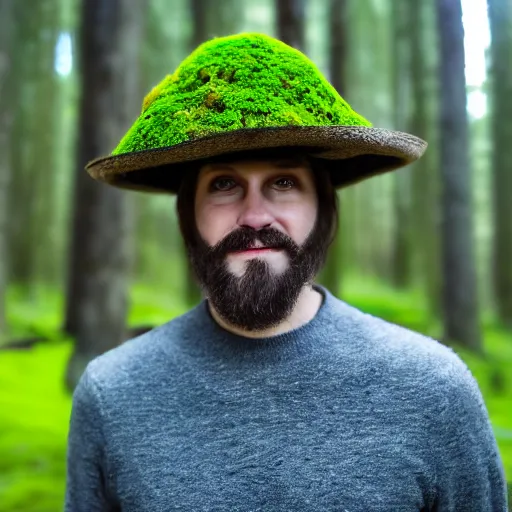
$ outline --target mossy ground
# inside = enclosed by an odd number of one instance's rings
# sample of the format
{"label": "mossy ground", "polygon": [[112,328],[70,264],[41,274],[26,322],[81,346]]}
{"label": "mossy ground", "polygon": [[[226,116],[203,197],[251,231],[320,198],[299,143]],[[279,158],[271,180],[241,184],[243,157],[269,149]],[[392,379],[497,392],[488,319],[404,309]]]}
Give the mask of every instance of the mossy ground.
{"label": "mossy ground", "polygon": [[113,155],[168,146],[220,132],[246,128],[261,128],[293,125],[308,126],[333,125],[359,125],[370,126],[369,122],[353,110],[320,73],[317,67],[305,55],[277,40],[262,34],[241,34],[208,41],[199,47],[179,65],[176,71],[162,80],[145,98],[142,113],[114,151]]}
{"label": "mossy ground", "polygon": [[[10,319],[20,334],[24,329],[20,322],[26,323],[27,315],[33,332],[47,333],[54,331],[53,342],[36,345],[32,350],[13,352],[0,352],[0,512],[54,512],[62,510],[65,482],[65,463],[66,441],[71,403],[71,399],[62,386],[65,365],[71,350],[71,341],[56,335],[62,299],[56,291],[40,289],[29,300],[20,289],[11,291]],[[489,322],[485,330],[485,345],[488,357],[485,361],[462,350],[456,350],[466,362],[477,379],[484,396],[498,441],[508,480],[512,481],[512,377],[509,370],[512,365],[512,335]],[[418,297],[410,293],[396,292],[377,282],[353,278],[345,281],[346,300],[365,311],[424,332],[433,333],[439,328],[430,322]],[[148,323],[160,324],[186,310],[185,303],[166,293],[157,294],[153,288],[137,287],[133,291],[133,307],[130,316],[130,324]],[[495,391],[497,380],[502,391]]]}

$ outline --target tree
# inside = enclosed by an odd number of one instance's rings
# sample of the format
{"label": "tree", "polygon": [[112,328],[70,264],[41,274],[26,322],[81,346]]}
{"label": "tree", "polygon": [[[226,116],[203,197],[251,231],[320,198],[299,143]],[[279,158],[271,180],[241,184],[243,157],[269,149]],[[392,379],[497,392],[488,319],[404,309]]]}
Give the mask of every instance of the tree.
{"label": "tree", "polygon": [[77,154],[77,169],[74,198],[74,211],[67,295],[65,330],[75,338],[75,348],[68,365],[66,380],[69,388],[73,388],[89,360],[122,342],[124,338],[127,307],[127,281],[130,264],[129,243],[129,216],[128,193],[93,181],[84,170],[84,165],[93,158],[111,152],[129,125],[139,105],[137,71],[143,7],[143,0],[82,0],[80,43],[80,65],[82,89]]}
{"label": "tree", "polygon": [[304,0],[275,0],[276,4],[277,36],[280,40],[295,48],[305,51],[305,4]]}
{"label": "tree", "polygon": [[394,125],[396,129],[409,132],[429,142],[429,147],[425,155],[418,161],[394,173],[394,204],[395,208],[393,264],[393,281],[395,286],[404,288],[420,284],[425,294],[431,315],[439,314],[439,250],[437,222],[437,202],[436,187],[438,179],[435,140],[436,124],[435,117],[436,107],[434,100],[437,90],[432,84],[433,55],[436,50],[433,16],[435,10],[434,1],[428,0],[420,3],[398,0],[393,3],[393,36],[394,46],[393,57]]}
{"label": "tree", "polygon": [[243,24],[244,14],[244,3],[237,0],[224,0],[221,2],[214,0],[190,0],[190,7],[193,23],[193,33],[191,43],[191,48],[194,49],[200,44],[214,37],[226,36],[236,33]]}
{"label": "tree", "polygon": [[[345,95],[347,90],[346,77],[346,64],[348,39],[347,34],[347,27],[348,23],[347,16],[347,0],[330,0],[329,5],[329,69],[330,81],[341,96]],[[325,267],[320,277],[321,282],[336,296],[341,297],[341,285],[343,265],[343,241],[342,234],[339,229],[337,235],[330,248]],[[341,194],[338,192],[339,216],[342,216],[342,209]]]}
{"label": "tree", "polygon": [[424,291],[429,311],[433,317],[439,318],[441,314],[440,299],[441,278],[440,273],[440,256],[438,192],[439,187],[438,156],[436,136],[437,132],[437,83],[436,78],[437,54],[435,14],[435,4],[433,0],[427,0],[418,5],[414,2],[408,2],[410,48],[414,57],[411,61],[411,80],[413,109],[409,121],[409,131],[427,141],[429,146],[424,156],[411,166],[412,188],[412,207],[413,228],[411,234],[414,246],[414,261],[415,281],[419,283]]}
{"label": "tree", "polygon": [[512,193],[512,155],[509,148],[512,137],[512,71],[510,64],[512,57],[512,6],[510,0],[487,0],[492,41],[491,45],[492,109],[492,139],[493,143],[492,164],[493,199],[492,203],[494,232],[493,241],[493,273],[494,295],[499,316],[504,323],[512,328],[512,214],[510,208]]}
{"label": "tree", "polygon": [[57,128],[57,96],[56,75],[54,67],[55,50],[58,34],[59,4],[50,0],[42,0],[32,4],[25,2],[15,2],[13,7],[16,21],[16,57],[14,65],[17,81],[12,143],[11,144],[12,172],[11,194],[17,199],[10,204],[11,215],[9,245],[11,260],[10,272],[13,280],[30,288],[39,280],[48,280],[58,272],[55,263],[56,257],[49,248],[53,246],[51,227],[55,205],[52,197],[54,193],[56,132]]}
{"label": "tree", "polygon": [[441,99],[439,132],[440,138],[440,163],[443,189],[442,196],[442,252],[444,337],[447,342],[458,342],[476,351],[481,351],[481,338],[479,321],[474,253],[471,187],[468,139],[468,123],[466,105],[465,63],[461,0],[437,0],[437,15],[440,45],[440,95]]}
{"label": "tree", "polygon": [[[395,0],[392,5],[392,20],[394,51],[393,65],[394,119],[394,125],[397,130],[407,131],[411,112],[411,69],[412,61],[411,57],[409,9],[407,3],[412,4],[409,0],[402,1]],[[394,175],[394,213],[395,217],[394,228],[393,253],[392,261],[393,265],[392,274],[393,284],[399,288],[407,288],[411,283],[411,272],[412,257],[411,230],[412,226],[411,217],[411,169],[407,167],[396,171]]]}
{"label": "tree", "polygon": [[193,27],[192,31],[191,48],[194,49],[209,38],[209,30],[207,24],[207,15],[208,7],[211,7],[211,0],[190,0],[190,7]]}
{"label": "tree", "polygon": [[8,194],[11,178],[10,143],[13,116],[12,101],[13,82],[12,78],[13,70],[13,26],[14,28],[13,0],[6,0],[0,3],[0,344],[6,334],[5,297],[7,286],[7,261],[8,221],[9,217],[8,206]]}

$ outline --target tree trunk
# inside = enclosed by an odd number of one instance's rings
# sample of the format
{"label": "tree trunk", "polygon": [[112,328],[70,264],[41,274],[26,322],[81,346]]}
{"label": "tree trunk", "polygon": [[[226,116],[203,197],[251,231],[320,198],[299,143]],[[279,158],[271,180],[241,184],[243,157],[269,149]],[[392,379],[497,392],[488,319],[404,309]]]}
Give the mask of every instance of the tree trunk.
{"label": "tree trunk", "polygon": [[496,307],[500,320],[506,325],[512,328],[512,213],[511,209],[512,185],[512,155],[510,148],[512,137],[512,125],[510,120],[512,115],[512,69],[510,65],[512,58],[512,6],[510,0],[488,0],[488,8],[492,40],[491,46],[492,66],[491,70],[492,84],[492,134],[493,148],[492,159],[493,199],[492,203],[494,232],[493,241],[493,278]]}
{"label": "tree trunk", "polygon": [[437,131],[437,85],[433,71],[436,65],[435,24],[435,6],[433,0],[427,0],[419,6],[414,2],[408,2],[410,48],[414,57],[411,62],[412,100],[414,105],[408,131],[429,142],[428,150],[420,160],[411,166],[413,208],[412,215],[414,228],[412,234],[412,239],[415,249],[415,263],[413,267],[415,272],[415,281],[419,283],[425,294],[430,315],[434,318],[439,318],[442,314],[440,303],[441,278],[440,273],[440,254],[438,198],[439,179],[437,143],[436,139]]}
{"label": "tree trunk", "polygon": [[127,282],[130,265],[129,243],[130,215],[127,192],[93,181],[84,170],[84,165],[95,157],[109,153],[116,145],[133,120],[139,109],[138,55],[144,6],[142,0],[82,0],[80,44],[80,66],[82,90],[78,139],[77,168],[74,199],[74,214],[70,256],[65,330],[75,338],[75,349],[68,366],[66,382],[72,390],[89,360],[121,343],[125,336],[125,324],[127,309]]}
{"label": "tree trunk", "polygon": [[55,50],[59,32],[59,3],[52,0],[39,0],[38,5],[38,16],[39,20],[37,62],[31,64],[35,69],[34,89],[44,100],[31,107],[31,117],[33,117],[29,172],[32,197],[30,208],[33,214],[29,217],[30,241],[30,250],[33,255],[32,268],[32,286],[37,282],[52,283],[61,271],[56,265],[60,258],[54,252],[56,245],[54,224],[56,216],[56,151],[59,146],[57,141],[58,117],[58,97],[59,91],[55,69]]}
{"label": "tree trunk", "polygon": [[[329,5],[329,68],[330,82],[341,96],[345,96],[347,87],[346,82],[346,71],[347,45],[348,41],[347,32],[347,0],[330,0]],[[320,282],[328,288],[335,296],[340,297],[342,292],[341,287],[343,264],[343,239],[339,228],[336,237],[329,250],[325,268],[320,276]],[[338,219],[342,214],[341,193],[338,193],[339,211]]]}
{"label": "tree trunk", "polygon": [[53,179],[55,175],[55,161],[56,105],[54,59],[58,28],[58,5],[49,0],[41,0],[37,2],[15,2],[13,9],[17,25],[16,52],[15,65],[17,80],[14,123],[11,150],[13,171],[10,195],[17,199],[10,204],[10,224],[9,249],[11,257],[10,271],[13,281],[31,288],[41,277],[44,272],[49,279],[55,259],[48,255],[54,246],[51,236],[51,223],[54,206],[51,196]]}
{"label": "tree trunk", "polygon": [[287,44],[304,52],[305,50],[305,0],[275,0],[276,4],[277,38]]}
{"label": "tree trunk", "polygon": [[[409,43],[409,24],[407,4],[410,0],[401,1],[395,0],[392,5],[393,57],[394,126],[396,130],[407,131],[411,109],[411,78],[410,71],[412,58]],[[393,284],[398,288],[407,288],[411,283],[412,264],[411,247],[411,168],[398,169],[394,174],[394,234],[393,242],[392,273]]]}
{"label": "tree trunk", "polygon": [[440,162],[443,186],[442,203],[442,241],[444,336],[447,343],[454,342],[459,343],[475,351],[482,350],[477,296],[474,254],[470,166],[468,147],[468,124],[466,106],[465,64],[464,51],[464,34],[462,20],[461,0],[437,0],[437,13],[440,42],[440,93],[441,97],[440,120]]}
{"label": "tree trunk", "polygon": [[243,26],[244,20],[244,3],[239,0],[224,0],[220,2],[216,0],[189,0],[191,13],[193,22],[193,31],[191,45],[192,50],[202,43],[214,37],[220,37],[234,34]]}
{"label": "tree trunk", "polygon": [[6,0],[0,3],[0,346],[5,339],[7,334],[5,307],[5,297],[7,289],[7,269],[8,263],[7,259],[8,223],[9,216],[8,205],[8,191],[10,186],[11,176],[10,145],[13,111],[13,103],[11,94],[13,90],[13,82],[12,78],[13,70],[13,30],[14,26],[13,5],[14,0]]}
{"label": "tree trunk", "polygon": [[193,50],[198,46],[207,40],[210,36],[207,21],[207,13],[208,9],[211,5],[211,0],[190,0],[190,6],[192,17],[193,26],[192,31],[191,46],[191,50]]}

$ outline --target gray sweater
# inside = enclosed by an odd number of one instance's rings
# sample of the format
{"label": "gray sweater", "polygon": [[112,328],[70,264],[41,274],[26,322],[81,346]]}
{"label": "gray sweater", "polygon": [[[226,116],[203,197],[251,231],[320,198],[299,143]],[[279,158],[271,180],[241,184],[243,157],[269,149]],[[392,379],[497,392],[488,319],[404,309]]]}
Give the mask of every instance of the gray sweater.
{"label": "gray sweater", "polygon": [[74,392],[68,444],[65,510],[75,512],[113,511],[140,512],[177,511],[287,511],[390,512],[434,511],[503,512],[507,511],[504,470],[484,402],[476,381],[462,360],[450,349],[436,341],[357,310],[320,288],[325,301],[314,319],[298,329],[266,339],[250,339],[226,332],[211,318],[205,301],[189,312],[92,360]]}

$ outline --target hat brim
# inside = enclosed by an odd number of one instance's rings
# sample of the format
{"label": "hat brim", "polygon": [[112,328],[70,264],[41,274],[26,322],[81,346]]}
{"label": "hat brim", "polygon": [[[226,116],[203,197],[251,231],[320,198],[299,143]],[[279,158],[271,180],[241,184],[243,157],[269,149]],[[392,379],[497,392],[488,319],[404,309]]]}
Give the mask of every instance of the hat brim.
{"label": "hat brim", "polygon": [[299,147],[308,151],[313,157],[325,159],[335,187],[345,187],[370,177],[400,168],[420,158],[428,144],[417,136],[397,131],[359,126],[286,126],[267,128],[249,128],[230,131],[188,141],[172,146],[103,157],[91,161],[86,167],[89,174],[95,179],[117,187],[156,193],[177,193],[186,163],[225,154],[253,150],[286,147]]}

